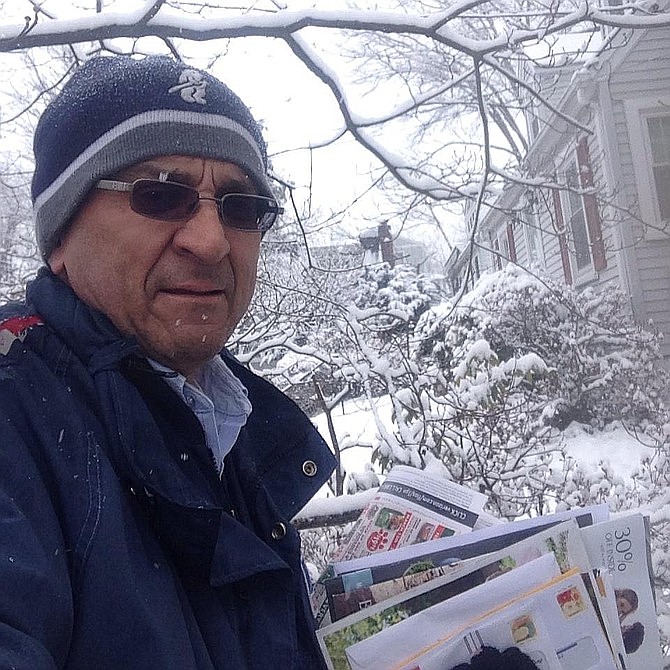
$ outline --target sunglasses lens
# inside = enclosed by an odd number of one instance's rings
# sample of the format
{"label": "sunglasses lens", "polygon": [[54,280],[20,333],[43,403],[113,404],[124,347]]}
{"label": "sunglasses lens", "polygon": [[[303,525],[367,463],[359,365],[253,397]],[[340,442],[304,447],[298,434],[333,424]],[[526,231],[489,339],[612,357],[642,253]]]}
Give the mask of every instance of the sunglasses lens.
{"label": "sunglasses lens", "polygon": [[142,179],[135,182],[131,195],[131,208],[136,212],[147,217],[165,220],[186,220],[194,213],[198,203],[198,192],[189,186],[171,182],[165,182],[147,179]]}
{"label": "sunglasses lens", "polygon": [[228,194],[223,196],[220,205],[220,215],[225,224],[238,229],[250,231],[266,231],[272,226],[278,213],[277,205],[272,199],[261,196],[241,194]]}
{"label": "sunglasses lens", "polygon": [[[147,217],[167,221],[184,221],[190,219],[197,210],[201,196],[196,189],[181,183],[148,179],[140,179],[133,182],[130,198],[130,204],[133,211]],[[274,199],[263,196],[233,193],[224,195],[220,198],[210,198],[203,196],[204,200],[217,200],[219,208],[219,215],[223,223],[233,228],[247,231],[264,232],[272,226],[281,210]]]}

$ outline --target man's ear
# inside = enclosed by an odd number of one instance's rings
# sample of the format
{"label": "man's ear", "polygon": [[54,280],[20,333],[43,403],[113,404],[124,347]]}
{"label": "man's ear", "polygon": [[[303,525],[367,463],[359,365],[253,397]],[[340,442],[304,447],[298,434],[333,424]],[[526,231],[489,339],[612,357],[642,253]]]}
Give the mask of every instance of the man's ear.
{"label": "man's ear", "polygon": [[58,240],[57,244],[50,254],[47,260],[49,267],[54,274],[67,283],[67,272],[65,260],[65,247],[62,238]]}

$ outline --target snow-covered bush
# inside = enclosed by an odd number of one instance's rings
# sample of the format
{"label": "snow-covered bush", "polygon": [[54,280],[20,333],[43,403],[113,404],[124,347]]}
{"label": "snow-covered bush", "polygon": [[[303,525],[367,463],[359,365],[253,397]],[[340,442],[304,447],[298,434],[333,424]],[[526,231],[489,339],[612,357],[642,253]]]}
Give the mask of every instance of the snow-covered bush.
{"label": "snow-covered bush", "polygon": [[[605,502],[612,511],[641,510],[650,514],[654,568],[661,612],[670,621],[670,512],[670,419],[662,396],[667,393],[666,373],[661,366],[658,335],[637,326],[626,310],[624,297],[613,288],[601,293],[588,289],[582,292],[538,278],[513,265],[485,277],[456,305],[442,305],[425,313],[417,326],[417,360],[424,376],[423,406],[411,419],[423,423],[432,436],[423,443],[443,462],[451,477],[487,492],[497,513],[513,518],[519,514]],[[605,452],[599,468],[586,467],[563,451],[561,439],[572,422],[583,430],[601,434],[604,427],[622,424],[648,451],[634,472],[618,473],[609,466]]]}
{"label": "snow-covered bush", "polygon": [[391,267],[387,262],[378,265],[366,267],[358,276],[352,291],[352,299],[358,310],[369,310],[368,327],[374,330],[382,339],[411,332],[422,314],[436,302],[439,291],[434,282],[428,277],[419,273],[411,266],[400,264]]}
{"label": "snow-covered bush", "polygon": [[510,263],[504,270],[483,277],[469,294],[443,318],[425,318],[418,326],[419,356],[435,359],[447,375],[455,376],[469,347],[482,339],[500,362],[518,361],[523,355],[534,354],[545,363],[547,374],[535,378],[534,391],[548,399],[543,418],[546,424],[562,428],[575,421],[601,427],[618,418],[637,427],[661,419],[658,410],[665,383],[656,366],[660,357],[658,336],[637,326],[627,312],[625,298],[615,287],[599,292],[589,289],[579,292],[548,279],[541,279]]}
{"label": "snow-covered bush", "polygon": [[512,264],[503,270],[486,276],[457,304],[444,303],[423,313],[414,332],[413,360],[386,382],[394,404],[394,430],[383,429],[375,455],[383,470],[400,461],[420,467],[442,465],[451,479],[478,488],[488,494],[496,513],[512,518],[525,513],[545,513],[568,495],[582,503],[606,500],[616,508],[628,505],[632,495],[613,482],[601,487],[585,480],[576,463],[567,459],[557,436],[573,421],[598,429],[616,420],[662,453],[667,447],[667,413],[661,399],[665,381],[657,366],[659,355],[658,336],[637,326],[626,312],[624,298],[613,289],[601,294],[591,290],[580,292],[534,276]]}

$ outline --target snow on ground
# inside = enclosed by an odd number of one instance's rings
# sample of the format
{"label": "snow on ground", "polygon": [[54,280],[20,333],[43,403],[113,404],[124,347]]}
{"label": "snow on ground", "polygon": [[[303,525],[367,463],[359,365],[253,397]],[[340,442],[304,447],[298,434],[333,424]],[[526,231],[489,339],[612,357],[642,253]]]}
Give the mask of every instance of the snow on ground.
{"label": "snow on ground", "polygon": [[[378,433],[374,417],[367,400],[359,398],[347,401],[338,406],[332,413],[333,421],[340,445],[342,462],[346,471],[360,473],[364,472],[366,464],[370,462],[372,455],[372,448],[378,437]],[[391,425],[391,407],[389,398],[383,398],[377,403],[377,410],[381,418],[387,425]],[[328,444],[332,446],[329,434],[326,417],[323,413],[311,419]],[[319,494],[325,496],[327,491],[323,489]]]}
{"label": "snow on ground", "polygon": [[[628,479],[639,464],[641,458],[651,454],[651,449],[645,447],[627,433],[619,423],[612,424],[603,431],[592,430],[574,422],[562,434],[567,454],[576,460],[586,473],[600,471],[601,463],[609,465],[609,470],[624,479]],[[340,405],[333,411],[333,421],[342,451],[342,461],[346,471],[350,473],[364,473],[372,457],[372,446],[379,437],[372,411],[365,399],[354,399]],[[357,500],[345,495],[346,500],[333,498],[327,486],[323,486],[313,501],[301,512],[300,517],[315,516],[348,512],[362,501],[366,494]],[[391,409],[389,398],[378,400],[377,413],[390,426]],[[314,416],[313,421],[326,441],[331,444],[325,415]]]}
{"label": "snow on ground", "polygon": [[604,431],[593,431],[577,423],[573,423],[563,432],[567,453],[572,457],[585,469],[597,469],[601,462],[608,463],[613,473],[627,480],[638,467],[641,459],[646,456],[651,456],[653,450],[645,446],[628,434],[619,422],[608,425]]}

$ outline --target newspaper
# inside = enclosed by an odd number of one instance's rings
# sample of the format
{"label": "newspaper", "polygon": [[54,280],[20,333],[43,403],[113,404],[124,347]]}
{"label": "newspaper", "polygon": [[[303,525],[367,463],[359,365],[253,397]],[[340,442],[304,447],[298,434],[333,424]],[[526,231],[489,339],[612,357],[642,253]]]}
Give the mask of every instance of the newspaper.
{"label": "newspaper", "polygon": [[[614,670],[620,667],[613,658],[607,637],[578,570],[574,569],[494,609],[467,626],[443,635],[431,648],[404,661],[386,666],[395,670],[443,670],[468,661],[486,644],[502,649],[516,645],[530,656],[541,670]],[[441,631],[435,630],[437,636]]]}
{"label": "newspaper", "polygon": [[[461,560],[500,550],[568,519],[575,519],[580,527],[606,519],[608,514],[607,505],[584,507],[543,517],[523,520],[512,523],[503,523],[464,534],[404,547],[396,550],[331,565],[315,585],[311,598],[312,607],[318,628],[328,625],[338,618],[334,603],[335,594],[339,594],[340,599],[347,598],[348,594],[356,589],[400,578],[413,571],[422,564],[427,568],[447,566]],[[345,604],[344,608],[351,608],[352,604]]]}
{"label": "newspaper", "polygon": [[444,479],[434,477],[423,471],[406,466],[395,466],[391,471],[373,499],[364,509],[347,539],[336,552],[334,561],[342,561],[396,549],[405,545],[414,544],[472,531],[487,501],[487,496]]}
{"label": "newspaper", "polygon": [[363,557],[376,558],[404,546],[414,546],[439,538],[454,536],[469,532],[474,528],[489,529],[496,526],[494,518],[482,510],[487,500],[486,496],[444,479],[434,477],[423,471],[405,466],[395,466],[361,514],[346,540],[335,553],[331,567],[320,577],[310,596],[312,610],[319,628],[332,622],[333,604],[329,601],[324,581],[333,576],[336,563]]}
{"label": "newspaper", "polygon": [[497,647],[516,646],[527,652],[541,670],[645,670],[662,666],[649,556],[649,529],[641,514],[610,520],[607,505],[598,505],[520,521],[499,523],[482,509],[487,497],[406,466],[396,466],[371,500],[332,563],[316,584],[312,602],[320,629],[317,634],[329,670],[443,670],[468,661],[484,643]]}
{"label": "newspaper", "polygon": [[618,620],[615,589],[611,578],[609,574],[594,567],[593,572],[595,589],[594,598],[597,602],[604,620],[603,625],[607,629],[612,646],[613,653],[618,660],[620,665],[628,670],[630,670],[627,664],[625,648]]}
{"label": "newspaper", "polygon": [[376,634],[346,648],[345,652],[350,670],[390,670],[419,652],[428,649],[448,632],[460,629],[465,622],[470,622],[484,615],[502,602],[509,602],[519,595],[520,589],[528,590],[537,588],[561,574],[554,555],[547,554],[498,577],[494,581],[484,583],[454,597],[422,610],[383,629]]}
{"label": "newspaper", "polygon": [[[423,556],[408,565],[404,562],[384,566],[379,570],[366,569],[324,580],[331,623],[344,617],[430,581],[465,568],[469,565],[457,557],[460,553],[457,547],[452,547],[452,551]],[[496,557],[505,558],[519,565],[550,550],[554,551],[563,570],[574,565],[586,564],[588,559],[579,534],[577,523],[573,520],[549,526],[546,530],[534,528],[532,535],[516,543],[509,543],[509,550],[489,553],[493,547],[485,542],[469,545],[468,556],[475,550],[488,555],[489,559]]]}
{"label": "newspaper", "polygon": [[371,605],[320,630],[317,634],[329,667],[339,670],[350,668],[343,653],[346,646],[356,643],[418,613],[423,610],[507,573],[545,554],[551,554],[560,570],[567,571],[573,566],[584,564],[588,560],[577,523],[573,520],[569,520],[497,552],[474,558],[451,567],[448,575],[433,580],[376,604]]}
{"label": "newspaper", "polygon": [[[574,518],[580,527],[587,526],[607,520],[609,516],[607,505],[596,505],[564,511],[559,513],[490,526],[464,535],[447,537],[416,545],[408,545],[393,551],[340,562],[334,557],[330,572],[339,575],[369,568],[380,576],[388,565],[407,567],[418,560],[430,556],[445,560],[452,558],[462,559],[498,550],[568,519]],[[383,581],[400,575],[387,574],[374,581]],[[390,572],[398,570],[394,566]]]}
{"label": "newspaper", "polygon": [[[314,587],[311,597],[312,610],[319,628],[328,625],[356,609],[355,597],[365,606],[381,600],[378,596],[365,597],[365,587],[401,578],[423,566],[427,568],[442,568],[461,560],[500,550],[568,519],[575,519],[580,527],[589,525],[607,519],[609,512],[606,505],[595,505],[545,516],[508,523],[490,524],[480,529],[475,528],[472,532],[425,542],[417,545],[407,545],[398,549],[338,563],[333,563],[324,573]],[[407,588],[411,588],[413,580],[408,580]],[[359,589],[358,593],[350,598],[350,593]],[[442,569],[437,569],[433,576],[438,576]],[[479,520],[489,515],[483,513]]]}
{"label": "newspaper", "polygon": [[429,563],[418,563],[408,569],[407,573],[400,577],[376,583],[372,579],[372,574],[370,570],[365,570],[347,574],[340,577],[327,580],[325,584],[331,623],[370,606],[376,604],[440,577],[448,576],[463,568],[463,561],[457,561],[451,564],[428,567]]}
{"label": "newspaper", "polygon": [[317,631],[317,636],[328,666],[332,670],[348,670],[350,667],[344,652],[348,646],[375,634],[387,627],[406,619],[429,607],[462,593],[496,576],[504,574],[509,571],[507,556],[503,557],[471,559],[455,569],[452,573],[413,588],[408,591],[387,599],[378,604],[374,604]]}
{"label": "newspaper", "polygon": [[662,667],[662,660],[653,586],[649,540],[648,520],[640,514],[626,515],[589,528],[582,529],[582,536],[593,565],[603,571],[611,579],[616,605],[615,625],[620,627],[628,670],[646,670]]}
{"label": "newspaper", "polygon": [[480,621],[454,635],[452,639],[433,650],[421,655],[416,659],[404,664],[402,670],[443,670],[467,663],[486,645],[502,651],[511,646],[518,646],[530,657],[539,670],[565,670],[553,647],[553,643],[549,637],[549,629],[541,612],[529,612],[528,605],[524,602],[511,605],[486,616]]}

